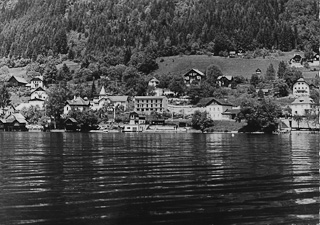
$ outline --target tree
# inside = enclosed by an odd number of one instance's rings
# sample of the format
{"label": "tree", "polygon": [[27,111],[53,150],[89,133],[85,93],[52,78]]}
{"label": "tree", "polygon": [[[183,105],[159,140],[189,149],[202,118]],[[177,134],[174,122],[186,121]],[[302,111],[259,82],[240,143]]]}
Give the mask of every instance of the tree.
{"label": "tree", "polygon": [[205,112],[201,112],[197,110],[197,111],[194,112],[191,123],[193,128],[196,129],[201,130],[203,132],[208,128],[214,126],[214,123],[212,119],[208,117],[208,115],[206,111]]}
{"label": "tree", "polygon": [[50,116],[53,120],[54,118],[55,124],[60,121],[61,115],[63,114],[63,110],[67,99],[68,97],[68,93],[66,89],[66,87],[62,87],[55,85],[51,87],[50,87],[48,91],[48,97],[46,101],[45,100],[45,105],[46,115]]}
{"label": "tree", "polygon": [[257,94],[259,98],[262,98],[260,99],[264,98],[264,93],[262,89],[259,89],[258,94]]}
{"label": "tree", "polygon": [[6,86],[7,85],[2,84],[1,86],[0,84],[0,110],[1,108],[3,113],[3,109],[9,105],[10,101],[10,96],[11,96]]}
{"label": "tree", "polygon": [[85,131],[93,129],[97,129],[96,128],[98,124],[98,115],[96,115],[93,111],[89,110],[82,111],[76,110],[71,110],[68,115],[67,118],[74,118],[78,123],[79,128],[80,126],[81,131]]}
{"label": "tree", "polygon": [[300,124],[303,120],[303,116],[299,115],[298,116],[297,114],[293,116],[293,120],[297,122],[298,128],[299,130],[300,128]]}
{"label": "tree", "polygon": [[169,85],[169,89],[175,93],[175,94],[179,96],[184,94],[185,90],[185,86],[186,88],[184,81],[182,77],[178,76],[174,77]]}
{"label": "tree", "polygon": [[270,99],[265,97],[262,101],[258,101],[253,99],[246,99],[241,103],[241,107],[240,112],[237,119],[240,121],[244,118],[247,122],[247,126],[242,130],[250,132],[261,131],[266,133],[270,133],[276,131],[278,124],[278,119],[281,114],[281,107]]}
{"label": "tree", "polygon": [[270,64],[268,68],[267,67],[266,76],[266,80],[272,81],[275,80],[275,74],[276,76],[275,70],[273,66],[273,64]]}
{"label": "tree", "polygon": [[278,95],[278,97],[285,97],[289,95],[289,89],[288,85],[283,81],[285,80],[280,80],[280,79],[276,81],[275,86],[275,91]]}
{"label": "tree", "polygon": [[215,85],[218,77],[223,75],[221,71],[216,65],[212,64],[213,65],[209,65],[206,69],[206,82],[210,83],[211,85]]}
{"label": "tree", "polygon": [[250,84],[255,87],[260,83],[260,79],[258,75],[256,74],[252,74],[250,81]]}
{"label": "tree", "polygon": [[280,61],[278,68],[278,70],[277,74],[279,79],[283,79],[286,71],[287,70],[287,66],[285,62],[284,61]]}
{"label": "tree", "polygon": [[30,106],[28,109],[24,108],[23,108],[21,112],[22,114],[30,124],[37,124],[39,123],[41,118],[44,116],[43,111],[42,112],[38,106],[34,107],[35,106]]}

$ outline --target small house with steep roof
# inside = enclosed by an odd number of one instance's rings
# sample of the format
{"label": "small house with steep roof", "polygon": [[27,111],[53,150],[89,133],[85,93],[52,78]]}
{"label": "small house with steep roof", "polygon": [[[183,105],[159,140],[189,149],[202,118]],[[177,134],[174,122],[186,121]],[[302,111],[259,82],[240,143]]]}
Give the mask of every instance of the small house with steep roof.
{"label": "small house with steep roof", "polygon": [[43,88],[44,86],[43,80],[43,76],[35,76],[37,77],[33,77],[30,81],[30,87],[31,89],[35,89],[39,87]]}
{"label": "small house with steep roof", "polygon": [[76,120],[73,118],[69,118],[65,120],[65,129],[68,131],[76,131],[78,128],[78,124],[77,120]]}
{"label": "small house with steep roof", "polygon": [[30,99],[40,99],[45,100],[49,97],[48,96],[45,89],[42,87],[40,86],[35,89],[31,91],[31,94]]}
{"label": "small house with steep roof", "polygon": [[14,113],[5,118],[5,121],[4,126],[6,131],[27,131],[26,124],[27,126],[27,122],[25,118],[22,114],[18,113]]}
{"label": "small house with steep roof", "polygon": [[64,114],[66,115],[70,112],[68,111],[74,110],[85,111],[89,109],[90,107],[90,101],[86,99],[84,99],[79,96],[80,97],[73,97],[75,98],[71,100],[67,100],[64,107]]}
{"label": "small house with steep roof", "polygon": [[200,84],[201,80],[205,77],[205,74],[199,70],[193,68],[183,75],[185,84],[188,86],[192,84]]}
{"label": "small house with steep roof", "polygon": [[233,76],[228,76],[224,75],[222,76],[218,76],[217,81],[218,85],[221,87],[229,87],[231,84],[233,80]]}
{"label": "small house with steep roof", "polygon": [[24,78],[15,76],[11,76],[8,81],[9,84],[13,86],[23,86],[23,87],[27,85],[28,83]]}

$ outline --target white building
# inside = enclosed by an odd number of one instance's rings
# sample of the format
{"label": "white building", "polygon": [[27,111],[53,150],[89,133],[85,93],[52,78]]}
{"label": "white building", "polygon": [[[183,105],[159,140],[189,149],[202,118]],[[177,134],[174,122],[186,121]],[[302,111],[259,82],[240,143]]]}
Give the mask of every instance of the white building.
{"label": "white building", "polygon": [[168,106],[168,101],[166,97],[164,96],[136,96],[134,99],[134,111],[140,114],[144,114],[148,115],[152,113],[151,112],[155,111],[156,112],[161,112],[159,113],[166,111]]}
{"label": "white building", "polygon": [[301,79],[298,79],[296,83],[293,86],[293,94],[295,97],[306,96],[310,96],[310,89],[309,84],[307,84],[305,80],[303,78],[299,78]]}
{"label": "white building", "polygon": [[43,80],[43,76],[39,76],[32,78],[30,82],[30,87],[31,89],[35,89],[39,87],[42,87],[43,89],[44,85]]}
{"label": "white building", "polygon": [[44,88],[39,86],[39,87],[35,89],[31,92],[31,98],[30,96],[31,101],[33,99],[38,99],[45,100],[49,97],[48,96]]}
{"label": "white building", "polygon": [[230,118],[230,116],[223,113],[226,112],[228,110],[230,110],[234,108],[233,104],[232,104],[226,100],[220,100],[213,98],[204,98],[203,100],[202,98],[198,104],[199,107],[204,107],[206,112],[207,112],[209,117],[213,120],[229,120]]}
{"label": "white building", "polygon": [[307,96],[301,96],[296,99],[291,103],[292,115],[293,116],[297,115],[304,116],[309,112],[310,113],[316,113],[316,104],[313,100],[313,99]]}

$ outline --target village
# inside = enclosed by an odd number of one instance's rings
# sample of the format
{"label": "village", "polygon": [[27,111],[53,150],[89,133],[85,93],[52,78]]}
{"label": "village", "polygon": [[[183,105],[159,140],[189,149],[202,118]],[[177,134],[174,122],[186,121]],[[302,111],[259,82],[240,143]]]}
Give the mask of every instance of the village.
{"label": "village", "polygon": [[[237,132],[244,125],[236,122],[241,110],[240,103],[231,102],[226,98],[207,97],[199,99],[196,104],[192,104],[190,96],[184,95],[177,96],[176,92],[166,88],[160,88],[160,80],[155,77],[149,79],[148,86],[153,92],[147,96],[110,95],[103,85],[92,98],[76,96],[63,102],[63,112],[61,116],[63,122],[57,129],[54,119],[49,117],[44,121],[35,124],[27,120],[23,113],[31,108],[36,109],[46,114],[46,104],[49,97],[47,88],[43,76],[39,75],[28,81],[22,77],[12,76],[6,82],[8,86],[26,90],[30,94],[27,102],[23,102],[18,105],[9,104],[3,108],[0,123],[0,131],[77,131],[84,130],[94,132],[196,132],[192,127],[192,118],[196,112],[206,113],[206,117],[213,121],[211,125],[219,122],[220,127],[210,131],[223,132]],[[309,84],[302,76],[293,84],[291,92],[292,100],[281,106],[282,110],[279,127],[285,131],[299,129],[314,130],[319,128],[319,119],[315,118],[319,113],[319,104],[310,97],[310,89],[319,90],[314,84]],[[191,68],[181,75],[186,86],[189,87],[195,84],[200,84],[206,77],[205,73],[196,68]],[[85,129],[81,129],[80,121],[70,116],[71,112],[85,113],[85,112],[99,112],[100,118],[105,118],[93,122]],[[221,88],[230,89],[236,77],[225,75],[221,75],[216,78],[216,85]],[[272,86],[268,88],[256,88],[255,92],[260,98],[269,97],[275,98],[277,94]],[[300,67],[304,62],[301,56],[296,55],[288,62],[295,67]],[[251,75],[258,77],[264,76],[265,71],[258,68]],[[231,51],[229,58],[235,57]],[[319,59],[315,57],[315,61]]]}

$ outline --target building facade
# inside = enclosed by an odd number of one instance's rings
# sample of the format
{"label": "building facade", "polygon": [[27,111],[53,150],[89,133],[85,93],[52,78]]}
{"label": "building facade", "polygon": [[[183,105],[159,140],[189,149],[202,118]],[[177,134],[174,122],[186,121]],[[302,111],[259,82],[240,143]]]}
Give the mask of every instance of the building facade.
{"label": "building facade", "polygon": [[197,69],[192,69],[190,70],[186,73],[184,75],[184,81],[187,86],[190,86],[192,84],[200,84],[201,80],[205,77],[205,74]]}
{"label": "building facade", "polygon": [[298,79],[296,83],[293,86],[293,95],[296,97],[306,96],[310,96],[310,88],[308,83],[302,78],[301,78],[299,79]]}
{"label": "building facade", "polygon": [[136,96],[134,99],[134,111],[140,114],[143,114],[150,115],[153,111],[161,113],[167,110],[168,105],[168,101],[166,97],[164,96]]}

